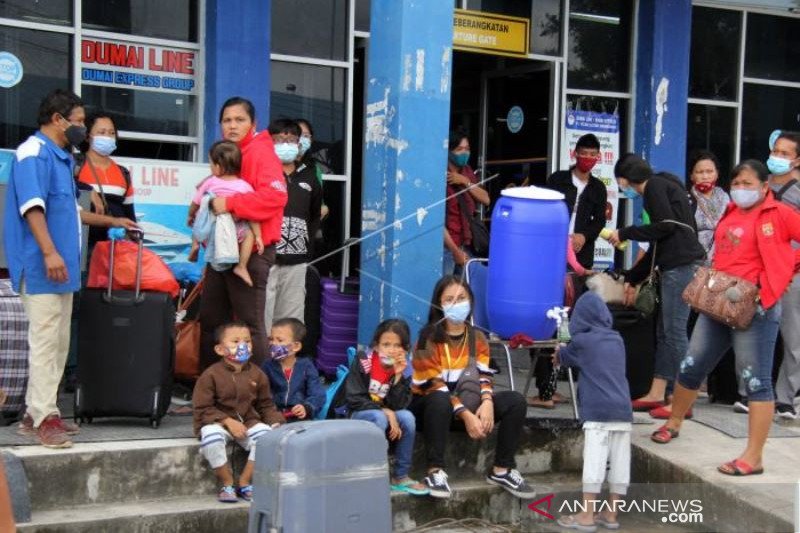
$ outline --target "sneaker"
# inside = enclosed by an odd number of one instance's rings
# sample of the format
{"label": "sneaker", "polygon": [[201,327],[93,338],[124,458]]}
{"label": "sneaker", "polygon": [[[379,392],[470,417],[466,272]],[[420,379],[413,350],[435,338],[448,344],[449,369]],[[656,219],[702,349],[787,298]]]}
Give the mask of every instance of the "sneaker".
{"label": "sneaker", "polygon": [[536,490],[526,482],[520,473],[515,469],[508,469],[504,474],[495,474],[492,469],[486,477],[487,482],[500,486],[515,496],[522,499],[530,499],[534,498],[536,494]]}
{"label": "sneaker", "polygon": [[25,414],[20,422],[17,427],[17,433],[24,436],[31,437],[35,437],[37,433],[36,429],[34,425],[32,417],[27,413]]}
{"label": "sneaker", "polygon": [[58,420],[66,434],[71,436],[76,435],[80,432],[80,428],[77,424],[70,422],[60,417],[59,416]]}
{"label": "sneaker", "polygon": [[72,446],[72,442],[62,426],[60,419],[57,415],[50,415],[41,423],[37,430],[37,435],[41,444],[46,447],[51,448],[67,448]]}
{"label": "sneaker", "polygon": [[789,420],[793,420],[797,419],[797,414],[793,406],[786,404],[779,403],[775,405],[775,410],[777,417]]}
{"label": "sneaker", "polygon": [[423,482],[428,488],[430,496],[437,498],[450,498],[451,494],[451,490],[447,481],[448,476],[444,470],[439,469],[432,472],[424,478]]}
{"label": "sneaker", "polygon": [[749,405],[747,399],[741,399],[740,401],[736,401],[733,405],[733,412],[744,414],[749,413]]}
{"label": "sneaker", "polygon": [[238,499],[236,491],[232,485],[228,485],[221,487],[221,488],[218,494],[218,501],[224,503],[237,503]]}

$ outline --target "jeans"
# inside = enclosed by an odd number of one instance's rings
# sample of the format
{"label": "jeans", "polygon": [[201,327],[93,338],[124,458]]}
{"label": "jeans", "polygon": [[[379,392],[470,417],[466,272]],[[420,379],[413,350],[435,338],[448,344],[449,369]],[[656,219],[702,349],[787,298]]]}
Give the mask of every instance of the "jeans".
{"label": "jeans", "polygon": [[[400,439],[396,441],[395,450],[395,459],[393,477],[398,480],[407,477],[410,471],[415,435],[415,417],[410,411],[403,409],[394,411],[398,424],[402,432]],[[378,426],[382,431],[386,432],[389,427],[387,416],[382,410],[376,409],[368,409],[370,410],[356,411],[352,413],[351,418],[371,422]]]}
{"label": "jeans", "polygon": [[657,323],[657,341],[655,359],[654,377],[663,379],[667,381],[667,394],[671,393],[675,379],[679,370],[680,362],[686,354],[688,348],[687,325],[690,313],[690,307],[682,300],[682,293],[693,277],[698,265],[693,263],[661,272],[660,277],[660,289],[661,307],[659,319]]}
{"label": "jeans", "polygon": [[[443,250],[443,265],[442,276],[450,274],[456,276],[461,276],[463,269],[463,265],[457,265],[451,251],[446,246]],[[472,257],[469,251],[462,245],[461,250],[467,255],[468,259]]]}
{"label": "jeans", "polygon": [[[453,411],[449,392],[437,391],[423,396],[415,395],[409,408],[419,423],[424,436],[428,468],[445,467],[445,452],[448,435],[454,422]],[[516,464],[514,458],[525,421],[527,406],[525,399],[518,391],[502,391],[494,394],[493,401],[495,422],[499,424],[498,436],[493,465],[502,468],[514,468]]]}
{"label": "jeans", "polygon": [[796,394],[800,388],[800,274],[794,276],[792,284],[781,300],[782,311],[781,324],[781,333],[783,340],[783,359],[775,387],[777,402],[788,405],[792,405]]}
{"label": "jeans", "polygon": [[691,338],[688,352],[680,365],[679,383],[687,389],[697,390],[703,380],[715,367],[727,350],[733,347],[737,361],[737,368],[741,368],[741,375],[749,401],[773,402],[772,371],[774,352],[781,316],[781,304],[779,303],[765,311],[759,307],[749,327],[744,330],[736,330],[703,314],[699,317]]}

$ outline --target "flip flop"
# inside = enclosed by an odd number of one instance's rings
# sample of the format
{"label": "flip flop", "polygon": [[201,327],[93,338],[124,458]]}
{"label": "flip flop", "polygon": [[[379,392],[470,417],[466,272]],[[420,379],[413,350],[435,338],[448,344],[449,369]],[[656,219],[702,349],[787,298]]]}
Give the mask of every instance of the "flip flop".
{"label": "flip flop", "polygon": [[664,406],[664,402],[662,401],[633,400],[631,403],[633,411],[640,412],[649,411],[656,408]]}
{"label": "flip flop", "polygon": [[[669,419],[672,413],[670,409],[669,411],[665,406],[660,406],[662,407],[655,408],[649,411],[649,415],[653,418],[658,419]],[[693,415],[691,407],[684,416],[684,419],[692,419]]]}
{"label": "flip flop", "polygon": [[537,397],[527,399],[527,404],[532,407],[543,409],[547,409],[550,410],[555,409],[555,401],[550,405],[544,404],[538,402],[542,402],[537,395]]}
{"label": "flip flop", "polygon": [[717,467],[717,470],[721,473],[732,476],[740,476],[759,475],[764,473],[764,469],[763,467],[755,469],[747,463],[739,459],[735,459]]}
{"label": "flip flop", "polygon": [[593,533],[597,531],[597,525],[595,524],[587,525],[581,524],[575,520],[574,516],[569,515],[567,516],[563,516],[558,519],[557,522],[560,527],[567,529],[572,529],[583,532],[588,533]]}
{"label": "flip flop", "polygon": [[596,524],[606,529],[611,530],[619,530],[620,526],[619,522],[613,522],[606,520],[602,515],[596,515],[594,518]]}
{"label": "flip flop", "polygon": [[661,444],[667,444],[672,440],[679,437],[679,432],[664,425],[657,430],[651,434],[651,441]]}
{"label": "flip flop", "polygon": [[399,483],[390,485],[392,491],[402,492],[417,496],[423,496],[431,494],[429,490],[424,484],[412,479],[408,479]]}

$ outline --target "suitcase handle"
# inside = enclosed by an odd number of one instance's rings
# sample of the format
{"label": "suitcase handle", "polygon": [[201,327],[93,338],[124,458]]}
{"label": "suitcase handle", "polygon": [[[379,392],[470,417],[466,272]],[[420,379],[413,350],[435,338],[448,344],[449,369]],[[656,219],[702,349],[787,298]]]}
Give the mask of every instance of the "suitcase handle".
{"label": "suitcase handle", "polygon": [[346,279],[349,275],[350,263],[350,250],[352,246],[359,243],[359,239],[352,237],[345,240],[343,244],[342,267],[340,283],[339,289],[341,293],[345,293],[346,283]]}
{"label": "suitcase handle", "polygon": [[135,280],[135,288],[133,298],[119,297],[112,294],[116,239],[110,239],[110,249],[109,270],[107,291],[103,296],[104,301],[114,304],[121,305],[134,305],[144,300],[140,290],[141,286],[141,278],[144,232],[140,229],[135,229],[131,230],[127,230],[127,234],[133,237],[138,244]]}

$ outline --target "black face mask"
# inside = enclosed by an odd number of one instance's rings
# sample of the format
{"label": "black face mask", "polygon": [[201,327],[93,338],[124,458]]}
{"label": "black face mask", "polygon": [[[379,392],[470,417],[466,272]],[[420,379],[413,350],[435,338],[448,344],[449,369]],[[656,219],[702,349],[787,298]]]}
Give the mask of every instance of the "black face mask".
{"label": "black face mask", "polygon": [[77,148],[86,140],[87,136],[87,130],[85,126],[74,125],[70,123],[65,119],[64,119],[69,125],[64,131],[66,137],[69,144]]}

